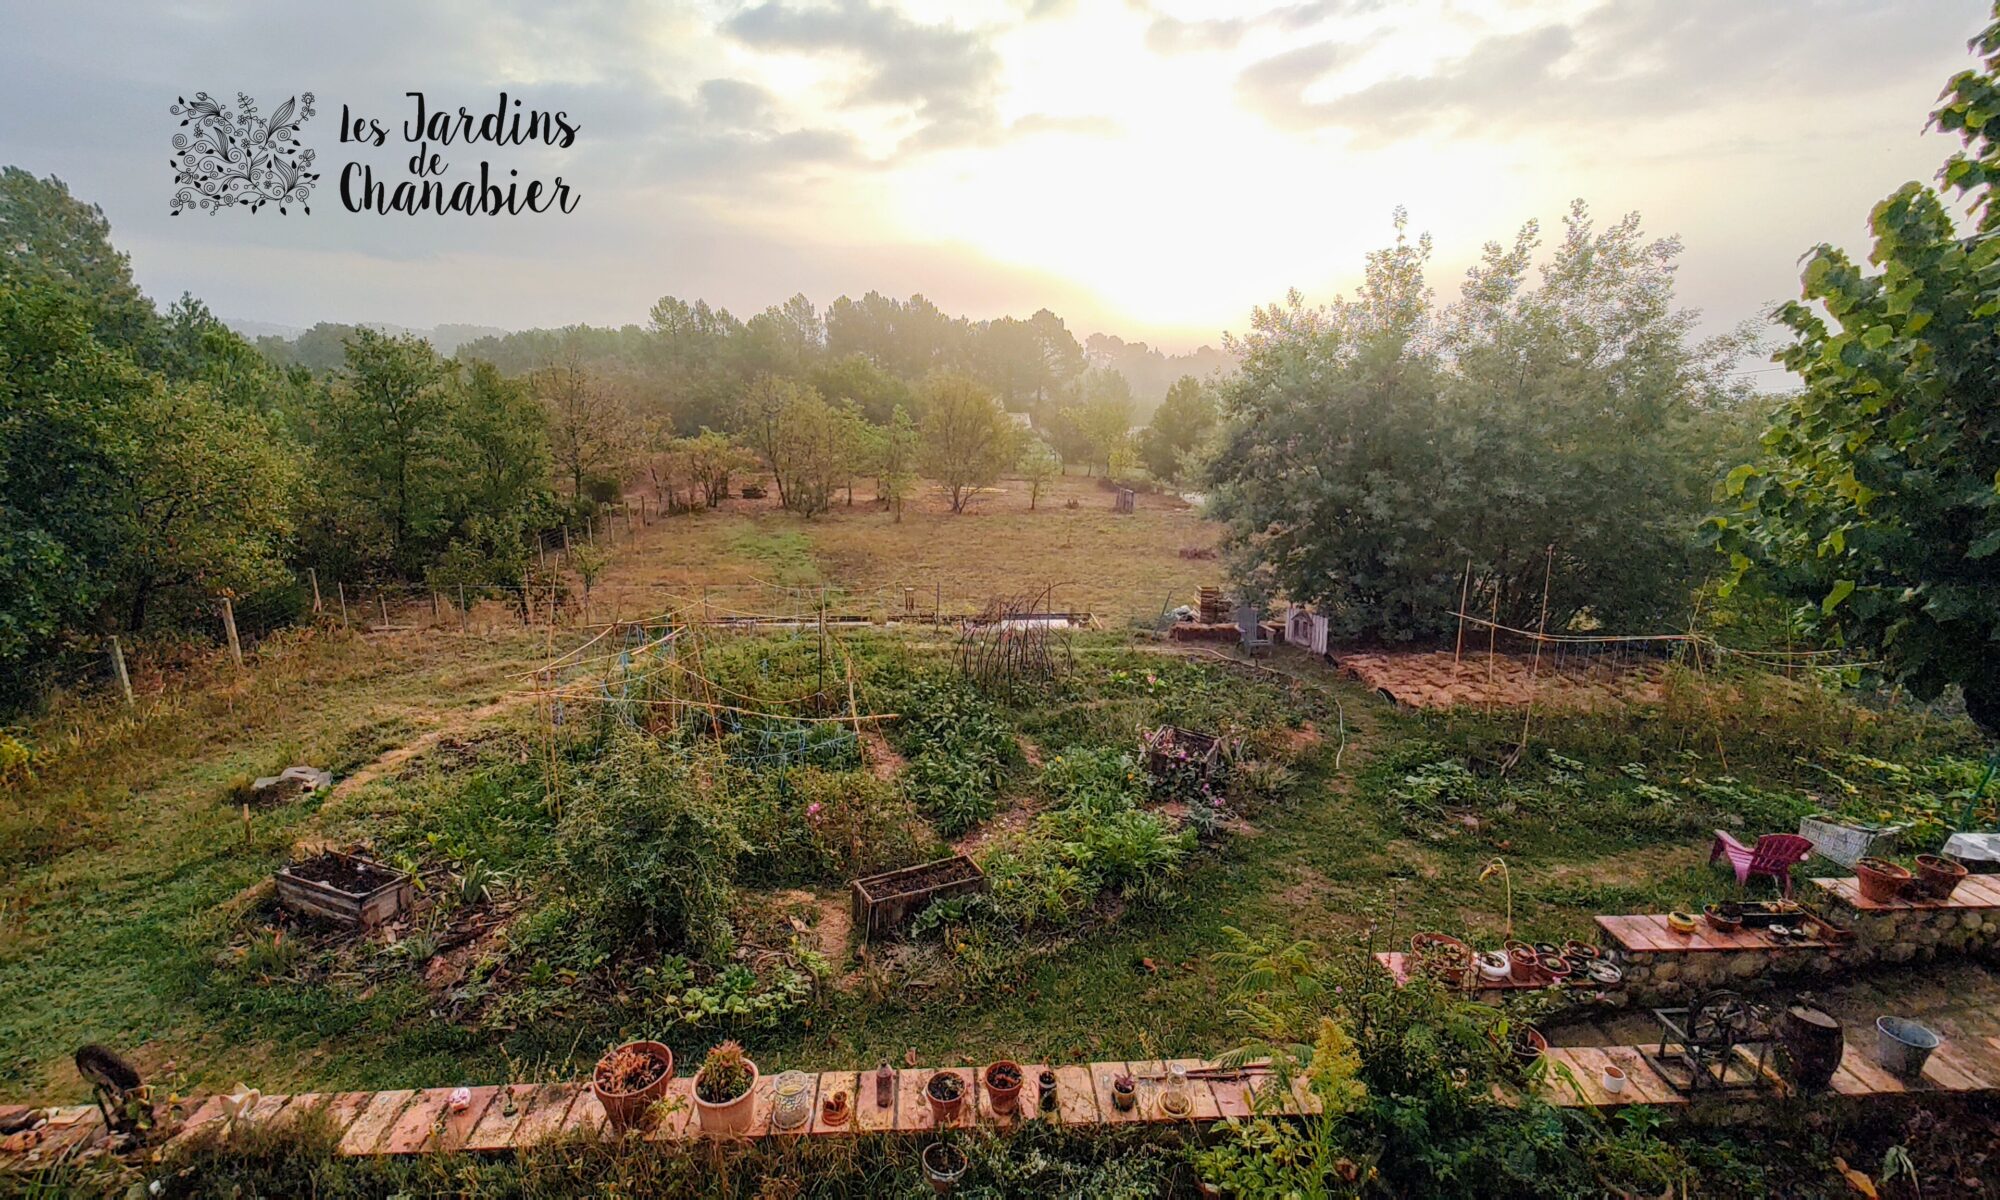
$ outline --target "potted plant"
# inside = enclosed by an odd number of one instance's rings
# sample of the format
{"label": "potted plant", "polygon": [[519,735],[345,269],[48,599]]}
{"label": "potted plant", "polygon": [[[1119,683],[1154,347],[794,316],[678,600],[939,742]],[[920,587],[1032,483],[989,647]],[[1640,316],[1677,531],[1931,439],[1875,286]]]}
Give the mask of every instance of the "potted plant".
{"label": "potted plant", "polygon": [[1495,951],[1484,951],[1476,954],[1475,965],[1481,979],[1492,984],[1507,979],[1511,973],[1511,963],[1506,953]]}
{"label": "potted plant", "polygon": [[1112,1079],[1113,1102],[1116,1109],[1122,1112],[1129,1112],[1133,1110],[1136,1100],[1136,1080],[1130,1074],[1122,1073]]}
{"label": "potted plant", "polygon": [[1461,984],[1471,964],[1473,956],[1471,948],[1459,939],[1440,933],[1422,932],[1411,937],[1412,963],[1418,971],[1447,984]]}
{"label": "potted plant", "polygon": [[1574,973],[1568,961],[1560,956],[1539,957],[1539,968],[1555,985],[1569,982]]}
{"label": "potted plant", "polygon": [[1624,1069],[1615,1064],[1607,1063],[1602,1066],[1600,1073],[1600,1084],[1606,1093],[1614,1095],[1623,1093],[1626,1089],[1627,1077]]}
{"label": "potted plant", "polygon": [[943,1195],[952,1191],[967,1169],[968,1161],[963,1151],[947,1142],[939,1141],[928,1144],[921,1153],[921,1161],[926,1179],[936,1194]]}
{"label": "potted plant", "polygon": [[963,1078],[951,1071],[938,1071],[930,1076],[925,1086],[925,1095],[932,1109],[935,1123],[941,1126],[951,1123],[958,1115],[964,1103],[965,1083]]}
{"label": "potted plant", "polygon": [[1938,901],[1947,900],[1968,873],[1968,869],[1959,863],[1941,855],[1921,854],[1915,858],[1919,888],[1929,897]]}
{"label": "potted plant", "polygon": [[673,1077],[673,1053],[666,1045],[652,1041],[633,1041],[614,1047],[598,1060],[590,1084],[612,1127],[622,1131],[644,1124],[651,1106],[662,1098]]}
{"label": "potted plant", "polygon": [[1018,1112],[1019,1094],[1024,1078],[1023,1068],[1018,1063],[1008,1060],[1002,1060],[991,1064],[984,1069],[984,1080],[991,1098],[993,1110],[1000,1114],[1012,1114]]}
{"label": "potted plant", "polygon": [[1527,943],[1509,939],[1505,944],[1510,960],[1510,972],[1514,982],[1524,984],[1534,982],[1537,974],[1538,956],[1533,947]]}
{"label": "potted plant", "polygon": [[1038,1096],[1040,1109],[1045,1112],[1055,1112],[1058,1106],[1057,1087],[1057,1078],[1053,1070],[1044,1069],[1038,1076]]}
{"label": "potted plant", "polygon": [[1709,905],[1704,910],[1704,918],[1717,932],[1734,933],[1741,930],[1743,923],[1741,915],[1731,915],[1718,905]]}
{"label": "potted plant", "polygon": [[1860,894],[1865,899],[1875,903],[1885,903],[1895,899],[1913,877],[1907,869],[1881,858],[1866,857],[1856,861],[1855,866]]}
{"label": "potted plant", "polygon": [[758,1068],[735,1040],[728,1040],[710,1049],[694,1081],[694,1100],[698,1122],[703,1130],[717,1134],[736,1134],[748,1130],[753,1114],[753,1093],[759,1077]]}

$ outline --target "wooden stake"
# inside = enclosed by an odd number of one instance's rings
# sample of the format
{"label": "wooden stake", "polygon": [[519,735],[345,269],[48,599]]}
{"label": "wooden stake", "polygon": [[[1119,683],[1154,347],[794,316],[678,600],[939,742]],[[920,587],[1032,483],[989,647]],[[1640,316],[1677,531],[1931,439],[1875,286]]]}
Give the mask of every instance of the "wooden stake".
{"label": "wooden stake", "polygon": [[235,665],[241,669],[244,663],[237,628],[234,618],[232,601],[225,596],[222,600],[222,617],[229,650]]}
{"label": "wooden stake", "polygon": [[344,582],[337,581],[337,585],[343,628],[347,628],[349,624],[349,616],[344,591]]}
{"label": "wooden stake", "polygon": [[378,608],[380,613],[382,624],[386,627],[389,621],[386,610],[386,595],[378,589]]}
{"label": "wooden stake", "polygon": [[469,614],[466,603],[465,589],[462,582],[458,586],[458,604],[461,628],[462,634],[468,632]]}
{"label": "wooden stake", "polygon": [[121,689],[125,703],[131,708],[134,704],[134,697],[120,641],[116,635],[109,638],[109,654],[115,677]]}
{"label": "wooden stake", "polygon": [[1462,659],[1466,617],[1465,612],[1469,597],[1469,584],[1472,560],[1468,558],[1465,571],[1458,614],[1459,621],[1454,661],[1455,670]]}
{"label": "wooden stake", "polygon": [[242,819],[246,848],[253,848],[252,823],[250,808],[245,802],[242,806]]}
{"label": "wooden stake", "polygon": [[324,611],[320,589],[315,568],[309,568],[309,573],[313,595],[313,613],[318,614]]}

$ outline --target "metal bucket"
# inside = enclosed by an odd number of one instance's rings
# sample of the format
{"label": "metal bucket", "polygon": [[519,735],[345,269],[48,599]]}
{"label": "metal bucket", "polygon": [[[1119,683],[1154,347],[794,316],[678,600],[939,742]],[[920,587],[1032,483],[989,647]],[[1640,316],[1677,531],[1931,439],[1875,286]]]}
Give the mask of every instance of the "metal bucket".
{"label": "metal bucket", "polygon": [[1882,1015],[1876,1023],[1878,1032],[1877,1057],[1885,1068],[1902,1078],[1913,1080],[1919,1077],[1929,1057],[1942,1041],[1941,1036],[1913,1019]]}

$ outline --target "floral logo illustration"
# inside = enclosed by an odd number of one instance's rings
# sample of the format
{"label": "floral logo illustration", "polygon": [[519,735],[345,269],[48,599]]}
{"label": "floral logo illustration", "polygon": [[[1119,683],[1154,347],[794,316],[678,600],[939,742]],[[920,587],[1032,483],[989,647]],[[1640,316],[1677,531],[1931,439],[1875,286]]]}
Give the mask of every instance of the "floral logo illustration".
{"label": "floral logo illustration", "polygon": [[192,102],[181,96],[169,112],[182,117],[181,129],[172,139],[176,188],[171,207],[172,216],[195,207],[213,214],[230,207],[245,207],[253,214],[268,203],[276,203],[282,215],[295,203],[309,214],[308,197],[320,175],[311,171],[315,153],[298,145],[299,128],[314,115],[314,95],[309,92],[285,101],[267,118],[260,117],[253,98],[239,91],[235,110],[199,91]]}

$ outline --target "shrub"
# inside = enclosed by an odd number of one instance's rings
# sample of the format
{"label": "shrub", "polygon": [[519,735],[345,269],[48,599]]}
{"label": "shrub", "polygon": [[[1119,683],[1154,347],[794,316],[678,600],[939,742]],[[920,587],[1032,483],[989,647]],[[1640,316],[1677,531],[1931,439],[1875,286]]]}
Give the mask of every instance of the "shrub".
{"label": "shrub", "polygon": [[752,1069],[741,1045],[732,1039],[710,1048],[697,1075],[696,1088],[699,1098],[710,1103],[724,1103],[742,1096],[751,1088],[754,1076]]}
{"label": "shrub", "polygon": [[736,860],[747,849],[728,805],[697,781],[684,750],[670,752],[644,734],[615,728],[607,733],[602,755],[574,783],[556,828],[556,852],[564,883],[587,921],[611,936],[685,947],[705,956],[717,956],[729,942],[727,915]]}
{"label": "shrub", "polygon": [[1132,809],[1145,797],[1146,783],[1138,764],[1130,754],[1115,750],[1072,747],[1045,764],[1037,785],[1055,806],[1066,808],[1076,807],[1106,813]]}

